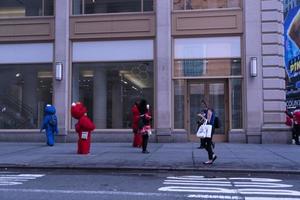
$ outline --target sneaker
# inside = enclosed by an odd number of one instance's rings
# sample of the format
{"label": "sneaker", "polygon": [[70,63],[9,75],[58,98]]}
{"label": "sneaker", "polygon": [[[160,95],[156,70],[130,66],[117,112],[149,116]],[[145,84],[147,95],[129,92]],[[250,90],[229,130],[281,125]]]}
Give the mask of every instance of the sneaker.
{"label": "sneaker", "polygon": [[146,150],[144,151],[141,152],[145,154],[151,153],[149,151]]}
{"label": "sneaker", "polygon": [[200,147],[196,147],[199,149],[204,149],[204,146],[198,146]]}
{"label": "sneaker", "polygon": [[213,164],[213,160],[209,160],[205,162],[202,163],[205,165],[209,165]]}

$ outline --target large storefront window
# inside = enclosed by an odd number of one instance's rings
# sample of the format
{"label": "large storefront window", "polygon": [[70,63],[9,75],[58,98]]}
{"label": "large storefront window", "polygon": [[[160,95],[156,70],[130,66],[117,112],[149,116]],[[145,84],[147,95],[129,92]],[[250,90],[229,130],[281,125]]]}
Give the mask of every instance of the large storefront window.
{"label": "large storefront window", "polygon": [[232,121],[231,128],[234,129],[242,129],[243,125],[243,123],[242,118],[243,120],[242,113],[242,80],[240,79],[232,79],[231,82],[231,99]]}
{"label": "large storefront window", "polygon": [[44,115],[43,111],[46,104],[52,104],[52,64],[19,64],[17,65],[0,65],[0,129],[39,129]]}
{"label": "large storefront window", "polygon": [[16,17],[35,16],[53,16],[54,12],[54,0],[1,0],[0,3],[0,17]]}
{"label": "large storefront window", "polygon": [[153,0],[73,0],[73,14],[75,15],[86,14],[107,13],[113,13],[134,12],[153,11]]}
{"label": "large storefront window", "polygon": [[184,129],[184,108],[185,102],[184,104],[185,96],[185,85],[184,80],[175,80],[174,83],[174,128],[177,129]]}
{"label": "large storefront window", "polygon": [[[149,61],[142,62],[121,62],[77,63],[73,64],[73,69],[72,102],[80,101],[84,103],[88,110],[88,115],[94,122],[97,129],[116,129],[131,128],[132,118],[131,108],[136,100],[143,98],[149,102],[151,112],[153,112],[154,94],[153,62]],[[72,127],[74,127],[74,123],[72,121]]]}
{"label": "large storefront window", "polygon": [[205,9],[214,9],[233,8],[237,8],[241,7],[241,5],[240,0],[173,0],[173,9],[176,10],[186,10]]}

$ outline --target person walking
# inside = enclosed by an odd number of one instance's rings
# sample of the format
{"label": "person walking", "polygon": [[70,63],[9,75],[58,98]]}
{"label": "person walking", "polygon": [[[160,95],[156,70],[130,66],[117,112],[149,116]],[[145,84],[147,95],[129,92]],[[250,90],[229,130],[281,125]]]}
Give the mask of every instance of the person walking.
{"label": "person walking", "polygon": [[293,130],[294,128],[293,133],[293,139],[295,140],[295,144],[298,145],[300,145],[299,141],[300,129],[300,107],[298,106],[296,110],[293,113],[293,127],[294,125]]}
{"label": "person walking", "polygon": [[214,127],[215,114],[213,110],[209,108],[204,100],[201,101],[201,102],[205,109],[204,109],[203,113],[199,113],[198,116],[202,118],[202,121],[207,121],[208,126],[209,125],[212,125],[212,128],[211,137],[207,138],[201,138],[201,143],[208,153],[208,158],[209,160],[205,162],[202,163],[205,164],[213,164],[213,163],[217,158],[217,157],[213,151],[213,148],[214,144],[212,141],[213,136],[215,128]]}
{"label": "person walking", "polygon": [[138,107],[140,115],[139,124],[139,132],[141,133],[142,137],[142,153],[150,153],[147,149],[148,142],[149,136],[151,133],[151,128],[150,123],[152,119],[149,109],[149,105],[148,105],[146,100],[144,99],[142,99]]}
{"label": "person walking", "polygon": [[133,147],[138,147],[138,148],[142,147],[142,136],[139,132],[138,129],[138,125],[140,114],[138,107],[139,106],[139,102],[137,100],[132,107],[131,109],[132,115],[132,122],[133,138]]}

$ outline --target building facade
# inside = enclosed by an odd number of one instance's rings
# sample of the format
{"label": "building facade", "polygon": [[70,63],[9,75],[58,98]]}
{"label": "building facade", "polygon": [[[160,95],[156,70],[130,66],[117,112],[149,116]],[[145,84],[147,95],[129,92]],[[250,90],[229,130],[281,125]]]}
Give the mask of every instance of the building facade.
{"label": "building facade", "polygon": [[206,101],[209,107],[213,108],[221,123],[221,127],[216,131],[215,140],[221,142],[258,143],[288,143],[292,140],[289,131],[285,125],[285,73],[283,61],[283,2],[278,0],[128,0],[2,0],[0,6],[0,139],[8,141],[43,141],[43,135],[39,133],[44,107],[47,103],[56,105],[60,132],[58,139],[66,142],[75,141],[74,121],[70,118],[70,106],[73,101],[82,101],[87,107],[89,116],[94,122],[96,126],[93,136],[93,141],[131,141],[131,107],[138,98],[145,98],[149,103],[153,118],[153,142],[174,142],[199,141],[195,136],[196,130],[197,113],[201,111],[201,100]]}

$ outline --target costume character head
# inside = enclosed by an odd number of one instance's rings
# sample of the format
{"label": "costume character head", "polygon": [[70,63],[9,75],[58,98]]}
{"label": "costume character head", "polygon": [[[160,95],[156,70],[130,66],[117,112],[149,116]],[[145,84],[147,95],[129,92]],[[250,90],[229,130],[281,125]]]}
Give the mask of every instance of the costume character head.
{"label": "costume character head", "polygon": [[78,119],[82,118],[87,112],[87,110],[85,106],[80,102],[75,102],[77,103],[72,103],[71,110],[71,114],[73,118]]}
{"label": "costume character head", "polygon": [[45,114],[52,115],[56,113],[56,110],[54,106],[50,104],[48,104],[46,105],[44,110]]}

